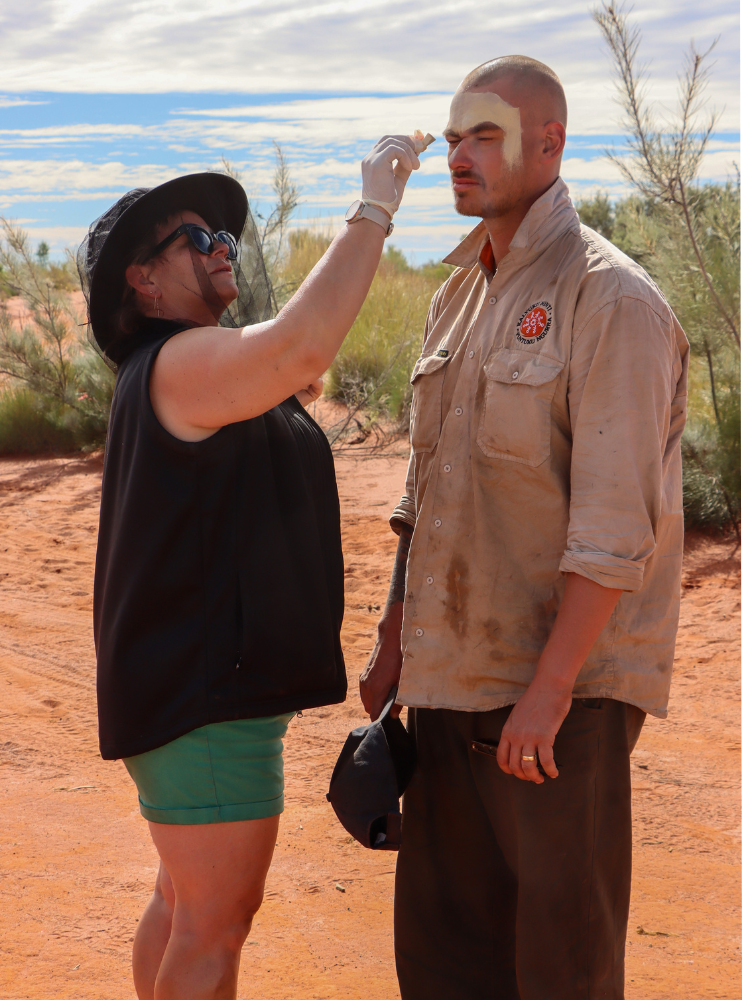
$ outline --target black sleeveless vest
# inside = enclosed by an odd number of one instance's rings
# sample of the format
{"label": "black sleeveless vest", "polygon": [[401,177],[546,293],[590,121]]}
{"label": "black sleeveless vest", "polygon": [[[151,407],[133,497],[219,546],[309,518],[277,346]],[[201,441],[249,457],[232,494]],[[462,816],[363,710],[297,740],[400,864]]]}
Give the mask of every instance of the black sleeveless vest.
{"label": "black sleeveless vest", "polygon": [[339,636],[345,606],[338,498],[332,454],[324,434],[294,396],[257,418],[225,426],[206,441],[192,444],[175,439],[158,422],[149,399],[150,369],[161,346],[182,327],[165,321],[151,321],[152,342],[130,355],[119,371],[111,412],[105,459],[94,587],[94,614],[100,747],[104,759],[118,759],[151,750],[207,723],[271,715],[344,701],[347,685]]}

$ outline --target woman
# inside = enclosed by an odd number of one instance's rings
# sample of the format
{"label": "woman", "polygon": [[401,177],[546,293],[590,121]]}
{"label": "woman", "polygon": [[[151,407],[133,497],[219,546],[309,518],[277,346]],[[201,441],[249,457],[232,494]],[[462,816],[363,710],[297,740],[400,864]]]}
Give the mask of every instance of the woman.
{"label": "woman", "polygon": [[93,225],[78,257],[88,305],[91,337],[107,362],[118,371],[107,442],[95,579],[94,619],[101,752],[106,759],[124,758],[161,860],[155,890],[137,928],[133,953],[134,979],[139,1000],[235,998],[240,952],[261,901],[283,806],[282,738],[294,711],[344,700],[346,680],[339,638],[343,607],[343,573],[335,476],[328,441],[300,404],[320,395],[322,380],[367,294],[407,178],[419,164],[411,138],[386,137],[363,162],[364,199],[349,210],[350,221],[290,302],[270,320],[270,292],[245,193],[230,176],[208,173],[175,179],[154,189],[131,191]]}

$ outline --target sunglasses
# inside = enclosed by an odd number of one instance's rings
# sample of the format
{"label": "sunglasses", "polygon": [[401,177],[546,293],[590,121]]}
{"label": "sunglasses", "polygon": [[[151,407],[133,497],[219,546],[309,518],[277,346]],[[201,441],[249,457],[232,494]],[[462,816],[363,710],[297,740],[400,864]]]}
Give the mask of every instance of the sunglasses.
{"label": "sunglasses", "polygon": [[229,232],[222,230],[216,233],[212,233],[197,224],[187,223],[180,226],[154,248],[147,259],[151,259],[159,254],[178,238],[185,233],[189,238],[194,247],[201,253],[208,255],[212,254],[214,246],[218,242],[224,243],[228,248],[227,259],[233,261],[238,258],[238,252],[236,240]]}

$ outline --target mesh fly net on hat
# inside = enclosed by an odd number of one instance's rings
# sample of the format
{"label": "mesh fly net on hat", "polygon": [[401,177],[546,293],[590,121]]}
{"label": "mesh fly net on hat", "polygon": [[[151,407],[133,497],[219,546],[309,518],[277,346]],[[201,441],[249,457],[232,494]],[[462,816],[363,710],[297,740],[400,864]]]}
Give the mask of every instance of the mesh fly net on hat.
{"label": "mesh fly net on hat", "polygon": [[[237,241],[238,254],[235,261],[230,261],[239,295],[228,307],[219,297],[201,260],[202,254],[187,240],[197,284],[196,292],[201,296],[221,327],[241,327],[266,321],[273,317],[275,312],[272,288],[266,269],[262,244],[250,208],[242,232]],[[103,247],[114,225],[124,212],[151,189],[139,188],[128,192],[90,225],[88,232],[77,251],[77,267],[87,306],[87,337],[91,345],[109,367],[117,372],[119,366],[99,345],[93,333],[90,317],[90,290],[91,278]],[[189,209],[188,205],[166,205],[165,209],[158,208],[152,226],[166,217]],[[219,204],[212,221],[204,220],[216,231],[227,227],[222,220],[222,208]],[[148,233],[141,231],[141,241]],[[122,294],[122,287],[116,290],[116,294]],[[187,320],[187,325],[195,325],[192,321]]]}

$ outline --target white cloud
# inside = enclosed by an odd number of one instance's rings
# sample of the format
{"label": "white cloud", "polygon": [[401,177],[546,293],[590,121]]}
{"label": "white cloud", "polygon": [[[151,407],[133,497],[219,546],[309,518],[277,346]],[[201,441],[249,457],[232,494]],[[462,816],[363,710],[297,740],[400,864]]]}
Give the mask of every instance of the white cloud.
{"label": "white cloud", "polygon": [[[606,193],[612,198],[621,198],[632,194],[632,187],[623,177],[617,166],[605,157],[586,159],[573,157],[563,161],[562,176],[568,185],[573,199],[589,198],[600,192]],[[699,177],[702,182],[722,183],[734,179],[736,172],[735,164],[739,166],[740,157],[738,143],[723,143],[721,149],[714,149],[704,158]]]}
{"label": "white cloud", "polygon": [[23,226],[33,243],[44,240],[50,247],[52,252],[56,254],[68,248],[74,249],[80,244],[87,232],[87,226]]}
{"label": "white cloud", "polygon": [[[48,157],[43,159],[17,158],[0,159],[0,184],[6,205],[13,200],[62,201],[114,198],[134,186],[152,186],[164,182],[176,174],[221,166],[213,151],[209,159],[186,161],[179,166],[151,163],[125,163],[119,160],[92,162],[82,157],[59,159]],[[358,158],[338,159],[335,155],[313,160],[307,148],[295,147],[288,153],[292,177],[301,189],[305,204],[330,206],[358,196],[360,188],[360,162]],[[446,157],[441,155],[424,157],[419,177],[407,187],[405,206],[418,209],[429,206],[452,206]],[[563,161],[562,175],[569,185],[599,186],[624,194],[625,184],[617,166],[606,157],[573,155]],[[739,143],[719,137],[712,141],[701,170],[701,180],[723,181],[734,174],[733,162],[739,164]],[[253,160],[237,159],[235,163],[252,198],[264,199],[269,196],[272,171],[272,148],[268,143],[265,156]]]}
{"label": "white cloud", "polygon": [[[573,108],[572,125],[578,132],[611,132],[616,118],[607,56],[585,0],[532,0],[526,5],[510,0],[344,0],[306,4],[299,0],[226,0],[221,7],[202,0],[163,0],[158,4],[126,0],[115,6],[107,0],[28,0],[22,5],[6,5],[0,13],[0,33],[4,41],[0,85],[5,93],[51,90],[94,92],[173,92],[197,90],[246,93],[351,92],[381,94],[441,92],[449,95],[469,68],[502,52],[523,51],[550,63],[563,79]],[[738,4],[733,0],[637,0],[633,16],[645,33],[642,57],[652,62],[655,88],[665,102],[672,101],[682,53],[692,36],[702,45],[721,34],[710,92],[717,105],[727,105],[722,128],[738,127]]]}
{"label": "white cloud", "polygon": [[40,105],[50,103],[46,101],[31,100],[18,97],[13,97],[0,95],[0,108],[9,108],[23,106]]}
{"label": "white cloud", "polygon": [[62,160],[0,159],[0,187],[7,193],[13,192],[16,197],[33,195],[40,200],[48,195],[53,198],[109,197],[112,192],[119,194],[136,186],[151,186],[169,179],[176,174],[175,168],[159,165],[143,164],[130,166],[119,162],[93,163],[78,159]]}
{"label": "white cloud", "polygon": [[[420,176],[425,177],[432,175],[441,175],[448,178],[449,171],[447,155],[425,155],[421,156]],[[441,148],[445,149],[446,145],[445,141],[441,141]]]}
{"label": "white cloud", "polygon": [[[378,135],[422,129],[441,137],[452,92],[469,68],[502,52],[524,51],[552,65],[564,82],[570,106],[570,142],[562,171],[576,199],[603,189],[618,197],[628,189],[614,166],[600,155],[606,138],[621,131],[608,57],[586,0],[532,0],[526,5],[514,0],[312,0],[225,0],[221,6],[202,0],[120,0],[27,0],[22,4],[0,4],[0,36],[4,40],[0,76],[0,146],[0,205],[4,214],[50,217],[50,226],[35,221],[33,233],[58,247],[76,240],[84,228],[61,223],[93,218],[102,203],[135,186],[152,186],[180,173],[217,166],[225,155],[240,169],[249,194],[263,204],[270,196],[274,139],[282,145],[302,195],[302,216],[341,220],[343,208],[359,194],[360,158]],[[718,128],[731,133],[739,128],[738,61],[738,6],[735,0],[636,0],[633,17],[645,34],[641,55],[651,66],[650,96],[662,107],[673,107],[683,52],[693,36],[702,47],[721,34],[711,75],[710,102],[725,111]],[[397,244],[431,252],[454,245],[473,222],[454,216],[443,140],[423,155],[422,174],[409,185],[396,232]],[[45,103],[43,91],[135,94],[127,115],[101,113],[110,105],[80,102],[81,114],[59,114],[20,106]],[[739,156],[739,144],[717,136],[702,171],[704,179],[726,180]],[[215,92],[213,100],[177,96],[172,112],[156,122],[138,93],[190,93]]]}
{"label": "white cloud", "polygon": [[348,161],[339,161],[332,157],[319,162],[311,163],[292,162],[291,166],[296,181],[304,183],[314,183],[326,177],[331,178],[342,178],[352,181],[359,177],[361,168],[359,158]]}
{"label": "white cloud", "polygon": [[563,161],[561,175],[568,184],[576,182],[600,182],[606,184],[613,184],[624,180],[617,166],[606,158],[585,159],[573,157]]}
{"label": "white cloud", "polygon": [[414,209],[445,209],[453,212],[454,200],[450,182],[448,178],[444,184],[431,187],[421,187],[408,185],[402,203],[404,217]]}
{"label": "white cloud", "polygon": [[85,141],[96,141],[111,142],[121,139],[147,138],[156,130],[137,125],[117,125],[78,123],[74,124],[33,128],[0,129],[0,140],[5,148],[75,144]]}
{"label": "white cloud", "polygon": [[158,143],[181,151],[202,148],[214,150],[260,150],[272,154],[271,140],[327,155],[329,149],[340,152],[358,146],[365,147],[384,134],[411,134],[416,127],[440,135],[447,121],[449,95],[426,94],[400,97],[312,98],[307,100],[211,109],[180,109],[158,124],[120,123],[116,124],[83,122],[27,128],[0,129],[0,142],[7,149],[57,147],[70,147],[85,142],[105,145],[130,140],[146,144]]}
{"label": "white cloud", "polygon": [[[303,177],[347,176],[374,140],[384,133],[411,133],[416,126],[440,136],[446,122],[448,95],[424,95],[398,97],[322,98],[244,107],[177,111],[158,124],[120,123],[116,124],[79,122],[30,128],[0,129],[0,143],[6,150],[75,151],[83,145],[101,147],[104,155],[122,146],[132,151],[157,146],[191,157],[206,165],[208,155],[213,161],[224,155],[243,163],[251,156],[258,167],[268,170],[273,156],[272,139],[281,144],[289,157],[295,159]],[[423,157],[423,176],[446,173],[445,142],[441,137]],[[567,143],[567,156],[603,151],[603,142],[585,143],[586,135],[573,134],[572,144]],[[710,149],[725,149],[726,139],[715,138]]]}

